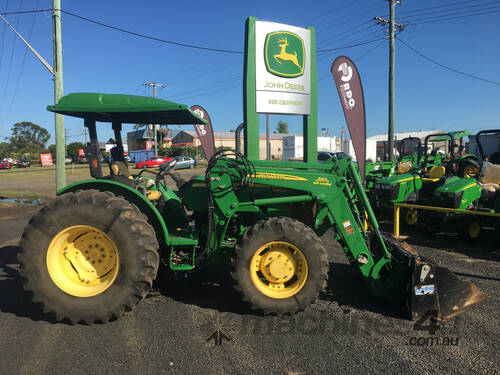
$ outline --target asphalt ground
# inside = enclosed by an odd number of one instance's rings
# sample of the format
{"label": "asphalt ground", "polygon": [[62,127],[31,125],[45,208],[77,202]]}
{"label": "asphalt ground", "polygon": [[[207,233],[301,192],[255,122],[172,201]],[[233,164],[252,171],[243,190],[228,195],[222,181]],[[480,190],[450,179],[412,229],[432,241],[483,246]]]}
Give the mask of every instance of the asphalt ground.
{"label": "asphalt ground", "polygon": [[[18,274],[18,240],[28,220],[38,208],[13,204],[1,204],[0,213],[0,372],[6,374],[78,374],[99,373],[114,374],[185,373],[326,374],[336,373],[485,374],[499,373],[500,356],[499,292],[500,270],[498,240],[494,233],[488,233],[486,238],[474,244],[465,244],[457,235],[441,233],[431,237],[409,232],[408,242],[422,255],[451,270],[464,279],[468,278],[490,297],[488,301],[444,324],[433,325],[427,321],[419,325],[407,320],[405,306],[385,303],[370,296],[366,288],[349,265],[342,250],[329,231],[321,238],[329,252],[330,276],[327,289],[317,302],[301,313],[290,317],[264,317],[250,312],[233,291],[225,269],[197,273],[172,275],[161,269],[153,292],[131,312],[114,322],[89,326],[58,323],[34,304],[24,292]],[[17,181],[17,186],[29,183],[32,189],[44,181],[24,176]],[[0,179],[0,190],[7,190],[4,179]],[[16,186],[9,178],[9,186]]]}

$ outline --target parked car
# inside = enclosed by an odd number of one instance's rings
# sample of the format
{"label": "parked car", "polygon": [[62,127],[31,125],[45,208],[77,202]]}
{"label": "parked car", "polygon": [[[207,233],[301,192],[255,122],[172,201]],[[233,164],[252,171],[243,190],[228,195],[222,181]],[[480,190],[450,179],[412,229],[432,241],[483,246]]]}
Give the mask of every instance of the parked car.
{"label": "parked car", "polygon": [[13,166],[12,165],[8,160],[4,159],[5,160],[0,161],[0,169],[9,169]]}
{"label": "parked car", "polygon": [[154,156],[150,159],[145,161],[139,162],[136,163],[135,168],[139,169],[148,168],[159,167],[161,164],[169,161],[172,160],[172,157],[158,156]]}
{"label": "parked car", "polygon": [[328,160],[334,157],[337,157],[335,158],[340,159],[345,158],[349,156],[347,153],[343,152],[323,151],[319,151],[318,154],[318,161],[319,163],[323,163]]}
{"label": "parked car", "polygon": [[65,157],[65,164],[72,164],[73,161],[71,157],[67,155]]}
{"label": "parked car", "polygon": [[17,167],[22,168],[30,167],[31,166],[31,162],[26,158],[20,158],[17,162]]}
{"label": "parked car", "polygon": [[196,160],[194,158],[181,156],[175,156],[177,157],[172,158],[176,160],[176,164],[173,169],[179,169],[194,168],[197,164]]}

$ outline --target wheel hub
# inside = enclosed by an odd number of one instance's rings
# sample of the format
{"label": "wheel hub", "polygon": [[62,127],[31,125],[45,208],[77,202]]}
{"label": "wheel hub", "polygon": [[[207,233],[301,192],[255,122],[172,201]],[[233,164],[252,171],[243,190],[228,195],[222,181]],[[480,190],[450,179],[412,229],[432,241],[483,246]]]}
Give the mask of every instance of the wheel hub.
{"label": "wheel hub", "polygon": [[119,265],[118,252],[114,241],[103,232],[93,226],[79,225],[66,228],[57,234],[52,240],[47,252],[47,268],[50,276],[55,284],[66,293],[79,297],[90,297],[104,292],[114,281],[118,272]]}
{"label": "wheel hub", "polygon": [[283,283],[288,281],[292,278],[295,273],[296,269],[296,263],[295,259],[291,255],[291,254],[281,250],[276,251],[271,251],[265,254],[262,258],[260,267],[261,271],[269,281],[277,283]]}
{"label": "wheel hub", "polygon": [[308,270],[307,260],[301,250],[289,243],[274,241],[261,246],[256,252],[251,261],[250,270],[251,278],[254,285],[260,292],[267,296],[274,298],[288,298],[298,293],[302,288],[307,280]]}

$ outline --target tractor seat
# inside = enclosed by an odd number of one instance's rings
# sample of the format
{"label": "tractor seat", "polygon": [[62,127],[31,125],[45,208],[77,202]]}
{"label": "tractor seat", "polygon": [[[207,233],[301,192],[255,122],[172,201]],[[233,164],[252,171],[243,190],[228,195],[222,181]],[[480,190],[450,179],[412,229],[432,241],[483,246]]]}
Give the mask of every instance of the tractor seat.
{"label": "tractor seat", "polygon": [[130,173],[127,166],[124,162],[120,161],[116,161],[110,164],[110,175],[105,178],[116,181],[122,183],[131,187],[135,189],[135,182],[132,175]]}
{"label": "tractor seat", "polygon": [[482,172],[478,180],[481,185],[481,193],[482,197],[488,196],[494,196],[498,193],[500,193],[500,165],[497,165],[489,163],[484,163]]}
{"label": "tractor seat", "polygon": [[398,165],[397,169],[397,173],[400,174],[408,172],[411,168],[412,167],[412,163],[411,161],[407,161],[405,162],[399,162]]}
{"label": "tractor seat", "polygon": [[114,161],[114,162],[110,164],[110,174],[114,176],[122,175],[127,177],[131,179],[133,179],[132,175],[130,173],[126,164],[122,161]]}
{"label": "tractor seat", "polygon": [[445,167],[443,166],[433,166],[430,171],[429,173],[429,177],[423,178],[422,179],[423,182],[438,182],[445,174]]}

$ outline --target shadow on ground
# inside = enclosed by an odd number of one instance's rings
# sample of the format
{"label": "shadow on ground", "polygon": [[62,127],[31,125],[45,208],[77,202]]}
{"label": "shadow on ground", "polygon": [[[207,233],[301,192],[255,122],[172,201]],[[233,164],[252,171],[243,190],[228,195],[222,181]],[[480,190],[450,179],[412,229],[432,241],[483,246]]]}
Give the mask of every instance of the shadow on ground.
{"label": "shadow on ground", "polygon": [[[427,234],[415,227],[404,226],[399,234],[408,237],[405,241],[412,245],[433,248],[452,253],[462,254],[472,258],[490,261],[500,261],[500,233],[496,232],[493,228],[483,228],[480,237],[475,240],[468,240],[457,233],[445,232],[439,232],[432,234]],[[381,229],[392,234],[392,223],[385,222],[381,224]]]}
{"label": "shadow on ground", "polygon": [[[240,297],[233,287],[228,271],[222,269],[218,272],[210,271],[188,274],[186,279],[181,273],[176,278],[170,273],[164,272],[160,273],[155,286],[157,293],[183,303],[230,313],[262,315],[250,309],[248,305],[241,301]],[[320,301],[336,302],[345,314],[349,313],[352,309],[369,311],[386,316],[401,319],[407,319],[407,313],[404,303],[393,303],[377,299],[369,294],[367,287],[348,264],[330,263],[329,278],[326,290],[320,297]]]}
{"label": "shadow on ground", "polygon": [[20,250],[20,246],[5,246],[0,248],[0,294],[3,298],[0,298],[0,311],[7,313],[11,313],[19,317],[26,317],[35,321],[46,321],[52,323],[56,323],[55,318],[50,315],[44,313],[40,304],[36,304],[31,301],[31,296],[23,289],[21,279],[19,273],[19,265],[17,259],[17,255]]}

